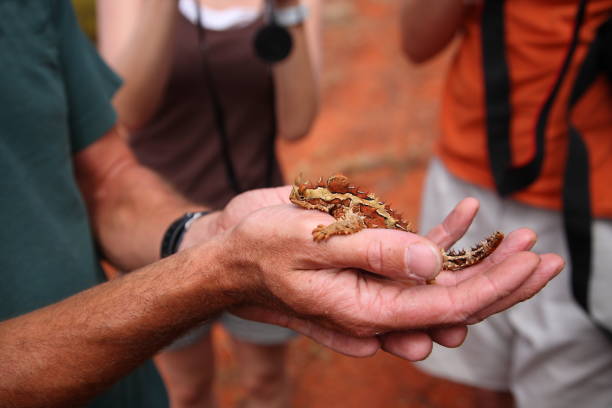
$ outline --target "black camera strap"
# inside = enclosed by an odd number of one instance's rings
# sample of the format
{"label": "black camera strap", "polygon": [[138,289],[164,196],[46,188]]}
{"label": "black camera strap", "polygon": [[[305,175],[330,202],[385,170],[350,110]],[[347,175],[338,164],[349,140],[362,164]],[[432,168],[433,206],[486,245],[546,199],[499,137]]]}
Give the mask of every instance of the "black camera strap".
{"label": "black camera strap", "polygon": [[[590,291],[593,265],[592,258],[592,222],[589,162],[589,153],[581,132],[572,121],[572,112],[577,103],[602,73],[607,73],[609,79],[612,80],[612,15],[599,27],[575,78],[567,106],[567,122],[569,142],[564,179],[563,202],[563,213],[564,227],[569,249],[572,272],[572,292],[575,299],[586,312],[593,315],[590,299]],[[612,342],[612,327],[604,326],[599,321],[594,321]]]}
{"label": "black camera strap", "polygon": [[[221,154],[228,183],[232,190],[237,194],[246,190],[239,183],[238,177],[231,154],[230,143],[226,123],[226,116],[218,89],[217,89],[207,55],[206,36],[203,21],[203,15],[202,6],[195,1],[197,13],[197,32],[202,64],[202,71],[204,78],[208,84],[212,106],[211,105],[214,121],[219,139]],[[260,187],[271,187],[276,160],[275,142],[276,144],[276,111],[274,91],[272,91],[270,103],[272,115],[271,122],[271,133],[268,140],[266,163],[265,185]]]}

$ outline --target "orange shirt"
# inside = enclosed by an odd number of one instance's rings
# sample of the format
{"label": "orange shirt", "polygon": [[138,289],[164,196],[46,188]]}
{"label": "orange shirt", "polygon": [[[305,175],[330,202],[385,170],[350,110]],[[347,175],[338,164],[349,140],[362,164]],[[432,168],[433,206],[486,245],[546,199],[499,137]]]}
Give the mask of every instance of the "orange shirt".
{"label": "orange shirt", "polygon": [[[577,2],[570,0],[512,0],[506,2],[505,10],[507,59],[510,73],[512,115],[510,127],[513,166],[520,166],[531,160],[535,152],[535,125],[542,106],[553,86],[571,41]],[[466,19],[463,38],[450,69],[445,89],[442,111],[442,134],[436,151],[448,169],[459,178],[489,188],[495,188],[488,159],[485,114],[485,96],[480,28],[481,10],[477,10]],[[612,5],[612,0],[591,0],[587,7],[585,20],[580,33],[580,41],[570,69],[556,100],[550,116],[546,135],[545,156],[540,177],[526,189],[513,195],[515,199],[535,206],[561,210],[561,197],[567,145],[567,99],[577,71],[595,34],[595,30],[609,15]],[[591,197],[594,216],[612,217],[612,141],[612,84],[602,75],[583,97],[573,111],[573,121],[582,134],[588,149],[591,174]]]}

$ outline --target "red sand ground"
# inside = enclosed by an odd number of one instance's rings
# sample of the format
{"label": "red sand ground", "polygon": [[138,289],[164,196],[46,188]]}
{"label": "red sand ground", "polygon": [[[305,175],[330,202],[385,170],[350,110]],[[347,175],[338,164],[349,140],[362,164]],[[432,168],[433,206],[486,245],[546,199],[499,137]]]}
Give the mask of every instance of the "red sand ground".
{"label": "red sand ground", "polygon": [[[289,181],[300,172],[308,176],[325,176],[335,172],[347,174],[356,182],[386,198],[410,220],[418,221],[419,203],[425,165],[430,156],[433,142],[437,134],[436,121],[439,105],[439,97],[449,53],[428,64],[418,67],[407,63],[400,53],[398,27],[399,5],[397,0],[325,0],[325,16],[323,97],[321,113],[311,136],[297,143],[281,143],[279,153]],[[472,406],[473,395],[469,389],[435,379],[419,372],[409,363],[382,352],[371,358],[356,359],[343,356],[322,347],[305,338],[300,338],[291,344],[288,358],[289,370],[294,389],[294,407],[383,407],[444,408]],[[218,355],[220,363],[217,387],[223,408],[232,406],[243,397],[237,383],[240,370],[231,356],[231,347],[223,332],[217,328],[215,335],[220,345]]]}

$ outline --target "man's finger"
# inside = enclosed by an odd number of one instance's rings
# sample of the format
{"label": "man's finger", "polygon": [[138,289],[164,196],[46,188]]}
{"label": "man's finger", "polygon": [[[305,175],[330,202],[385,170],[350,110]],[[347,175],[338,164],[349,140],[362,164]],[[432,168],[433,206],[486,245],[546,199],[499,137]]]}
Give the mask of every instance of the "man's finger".
{"label": "man's finger", "polygon": [[[385,303],[387,312],[382,318],[381,324],[388,324],[388,330],[422,329],[426,327],[457,325],[464,324],[466,319],[507,297],[519,288],[536,269],[540,261],[539,255],[528,252],[522,252],[511,256],[500,264],[496,265],[488,271],[478,274],[460,283],[456,286],[432,285],[417,286],[405,289],[398,294],[390,291],[389,299],[382,299],[379,303]],[[527,290],[533,295],[543,286],[543,281]]]}
{"label": "man's finger", "polygon": [[[530,252],[522,252],[510,256],[501,263],[494,266],[488,271],[478,274],[452,287],[447,288],[450,301],[454,310],[446,314],[447,324],[463,324],[467,318],[499,301],[512,295],[534,273],[540,262],[539,256]],[[533,294],[542,287],[533,288]],[[444,313],[440,309],[438,313]]]}
{"label": "man's finger", "polygon": [[401,231],[385,229],[366,229],[354,234],[343,236],[335,236],[324,242],[314,243],[317,249],[323,251],[320,259],[328,262],[327,267],[347,267],[360,269],[398,280],[412,280],[422,282],[432,279],[438,274],[441,268],[442,257],[438,247],[430,241],[418,235]]}
{"label": "man's finger", "polygon": [[465,339],[467,334],[467,326],[454,326],[449,328],[432,329],[428,333],[422,332],[400,332],[390,333],[380,336],[382,345],[382,349],[392,354],[410,361],[419,361],[425,359],[430,353],[432,349],[432,341],[446,347],[457,347],[461,345]]}
{"label": "man's finger", "polygon": [[313,322],[295,317],[289,316],[283,313],[259,307],[242,307],[231,310],[236,314],[243,318],[281,326],[289,328],[310,338],[320,344],[340,353],[354,357],[366,357],[374,355],[380,348],[380,341],[375,337],[357,338],[325,328]]}
{"label": "man's finger", "polygon": [[545,254],[540,256],[541,261],[538,267],[518,289],[508,296],[477,313],[468,320],[470,324],[478,322],[488,317],[493,314],[501,312],[518,303],[526,300],[530,298],[542,288],[564,268],[564,260],[559,256],[555,254]]}
{"label": "man's finger", "polygon": [[419,361],[424,359],[432,352],[433,342],[429,335],[424,332],[416,331],[414,332],[398,332],[390,333],[380,336],[383,350],[398,357],[411,361]]}
{"label": "man's finger", "polygon": [[445,347],[452,348],[458,347],[464,342],[468,332],[467,326],[463,325],[460,325],[443,328],[438,328],[430,330],[429,333],[433,341]]}
{"label": "man's finger", "polygon": [[471,224],[479,208],[479,203],[477,199],[469,197],[463,200],[449,213],[442,223],[433,228],[426,236],[429,239],[441,248],[447,249],[463,236]]}

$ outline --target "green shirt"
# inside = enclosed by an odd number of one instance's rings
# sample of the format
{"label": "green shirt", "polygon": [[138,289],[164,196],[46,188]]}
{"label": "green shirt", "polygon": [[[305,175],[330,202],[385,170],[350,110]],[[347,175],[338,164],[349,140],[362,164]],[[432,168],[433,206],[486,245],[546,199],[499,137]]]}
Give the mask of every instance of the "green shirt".
{"label": "green shirt", "polygon": [[[2,247],[0,254],[0,320],[8,319],[58,301],[103,281],[104,277],[101,271],[84,203],[73,175],[72,155],[98,139],[115,124],[116,117],[109,100],[121,82],[101,60],[78,26],[69,0],[0,0],[0,240]],[[167,403],[162,382],[149,362],[92,403],[91,407],[166,407]]]}

